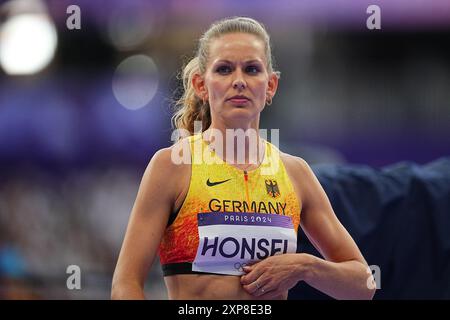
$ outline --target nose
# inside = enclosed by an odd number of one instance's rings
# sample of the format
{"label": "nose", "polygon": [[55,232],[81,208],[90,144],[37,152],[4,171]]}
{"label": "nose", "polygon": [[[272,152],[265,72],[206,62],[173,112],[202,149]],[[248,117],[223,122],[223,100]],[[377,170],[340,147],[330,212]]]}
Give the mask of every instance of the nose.
{"label": "nose", "polygon": [[240,90],[244,90],[245,88],[245,83],[242,81],[236,80],[235,82],[234,80],[233,87],[235,89]]}
{"label": "nose", "polygon": [[233,81],[233,88],[238,90],[242,90],[246,88],[246,83],[243,77],[242,72],[241,73],[238,69],[236,72],[236,76],[234,80]]}

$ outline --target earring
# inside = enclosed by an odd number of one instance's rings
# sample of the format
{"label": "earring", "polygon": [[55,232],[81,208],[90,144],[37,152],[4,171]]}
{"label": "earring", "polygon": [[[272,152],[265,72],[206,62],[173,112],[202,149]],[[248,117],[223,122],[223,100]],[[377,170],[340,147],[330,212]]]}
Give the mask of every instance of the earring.
{"label": "earring", "polygon": [[268,99],[266,99],[266,103],[269,107],[272,103],[272,97],[268,96]]}

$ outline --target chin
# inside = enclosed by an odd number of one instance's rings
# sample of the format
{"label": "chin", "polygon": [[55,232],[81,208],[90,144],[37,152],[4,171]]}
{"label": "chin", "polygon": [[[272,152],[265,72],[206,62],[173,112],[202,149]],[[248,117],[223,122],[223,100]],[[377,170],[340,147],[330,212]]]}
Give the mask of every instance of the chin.
{"label": "chin", "polygon": [[237,124],[240,123],[245,124],[252,121],[259,113],[258,111],[249,109],[247,108],[243,108],[235,107],[234,109],[230,110],[224,114],[223,113],[223,118],[231,121]]}
{"label": "chin", "polygon": [[231,116],[232,115],[246,116],[246,115],[250,117],[254,116],[257,112],[258,111],[251,108],[245,107],[244,106],[242,107],[237,106],[235,107],[234,107],[229,110],[228,110],[227,114]]}

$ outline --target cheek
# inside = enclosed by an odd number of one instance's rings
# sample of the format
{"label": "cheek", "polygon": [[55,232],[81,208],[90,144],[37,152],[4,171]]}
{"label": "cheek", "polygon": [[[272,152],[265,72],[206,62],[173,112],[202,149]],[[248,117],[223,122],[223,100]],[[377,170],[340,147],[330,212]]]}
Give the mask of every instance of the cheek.
{"label": "cheek", "polygon": [[227,84],[223,81],[211,81],[208,87],[208,91],[209,97],[211,100],[215,100],[222,99],[226,93],[227,91]]}
{"label": "cheek", "polygon": [[268,86],[266,82],[262,81],[256,84],[255,85],[255,96],[256,96],[261,99],[265,99],[266,97],[266,93]]}

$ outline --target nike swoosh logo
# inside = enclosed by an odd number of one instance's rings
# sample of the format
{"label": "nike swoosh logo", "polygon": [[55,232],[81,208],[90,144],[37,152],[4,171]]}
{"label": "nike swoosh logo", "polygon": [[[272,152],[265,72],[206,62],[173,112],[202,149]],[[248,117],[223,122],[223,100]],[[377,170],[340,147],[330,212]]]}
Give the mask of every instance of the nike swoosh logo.
{"label": "nike swoosh logo", "polygon": [[211,187],[212,186],[218,185],[226,182],[232,179],[229,179],[221,181],[214,182],[210,182],[209,177],[206,183],[207,185]]}

